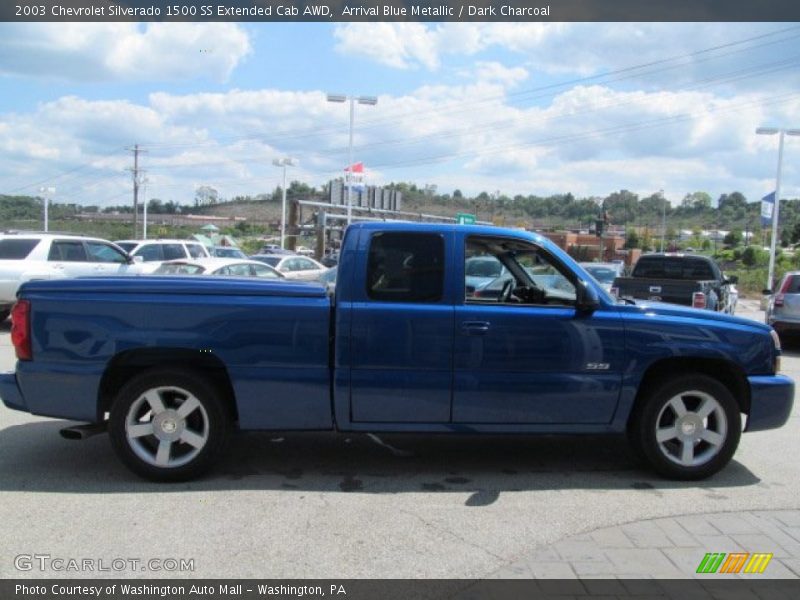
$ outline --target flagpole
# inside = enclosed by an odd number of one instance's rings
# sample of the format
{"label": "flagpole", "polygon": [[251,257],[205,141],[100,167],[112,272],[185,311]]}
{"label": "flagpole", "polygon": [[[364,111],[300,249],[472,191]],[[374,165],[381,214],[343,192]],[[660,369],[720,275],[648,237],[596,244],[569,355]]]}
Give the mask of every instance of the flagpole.
{"label": "flagpole", "polygon": [[348,162],[347,195],[347,218],[346,223],[348,227],[351,223],[352,217],[352,198],[351,193],[353,169],[353,140],[354,118],[354,109],[356,97],[350,95],[350,108],[349,131]]}

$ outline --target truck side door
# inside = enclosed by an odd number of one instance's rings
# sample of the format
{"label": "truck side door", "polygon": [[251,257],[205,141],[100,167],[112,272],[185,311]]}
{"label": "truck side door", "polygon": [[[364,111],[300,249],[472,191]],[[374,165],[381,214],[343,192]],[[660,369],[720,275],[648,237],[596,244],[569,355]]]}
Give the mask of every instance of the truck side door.
{"label": "truck side door", "polygon": [[624,330],[616,309],[600,307],[590,314],[576,310],[577,276],[555,257],[537,246],[522,240],[472,236],[466,238],[465,259],[477,256],[495,256],[511,274],[464,298],[456,307],[455,321],[453,422],[464,424],[601,424],[610,422],[616,408],[621,386],[624,354]]}
{"label": "truck side door", "polygon": [[353,285],[349,351],[350,381],[350,420],[354,423],[445,423],[450,421],[452,381],[452,355],[454,307],[445,290],[451,290],[452,269],[446,269],[447,246],[452,244],[452,233],[361,231],[355,271],[360,274],[360,285]]}

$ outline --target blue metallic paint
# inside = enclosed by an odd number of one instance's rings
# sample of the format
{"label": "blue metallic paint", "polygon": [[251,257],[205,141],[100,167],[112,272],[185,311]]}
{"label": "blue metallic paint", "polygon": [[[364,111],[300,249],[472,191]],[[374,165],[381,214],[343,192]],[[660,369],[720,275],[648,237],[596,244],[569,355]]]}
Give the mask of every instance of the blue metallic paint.
{"label": "blue metallic paint", "polygon": [[[705,358],[726,361],[747,376],[752,402],[748,431],[783,425],[792,406],[793,384],[784,377],[771,375],[775,353],[767,326],[724,315],[668,305],[645,304],[634,306],[617,304],[572,259],[548,241],[531,233],[486,227],[374,223],[349,226],[341,254],[334,315],[322,286],[298,283],[192,278],[107,278],[33,282],[23,286],[20,294],[32,301],[34,361],[18,363],[17,376],[0,375],[0,395],[8,406],[44,415],[94,421],[100,377],[112,359],[120,353],[159,347],[212,353],[227,368],[235,393],[242,429],[331,429],[362,431],[599,433],[624,431],[639,386],[648,369],[675,358]],[[561,307],[476,307],[464,304],[464,240],[469,235],[504,236],[540,245],[598,293],[599,305],[592,315]],[[365,298],[366,247],[376,231],[432,232],[444,237],[449,265],[442,302],[423,305],[376,303]],[[460,335],[459,323],[474,320],[492,322],[492,335]],[[609,369],[601,375],[581,367],[589,363],[608,363]],[[331,340],[330,318],[335,319],[336,336]],[[530,327],[512,324],[530,318]]]}

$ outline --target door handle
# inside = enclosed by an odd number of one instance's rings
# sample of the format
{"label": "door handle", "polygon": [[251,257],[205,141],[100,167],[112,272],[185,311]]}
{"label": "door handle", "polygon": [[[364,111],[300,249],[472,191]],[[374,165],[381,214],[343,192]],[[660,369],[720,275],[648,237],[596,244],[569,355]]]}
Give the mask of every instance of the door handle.
{"label": "door handle", "polygon": [[468,335],[481,335],[485,334],[489,331],[490,327],[490,323],[486,321],[466,321],[461,323],[461,330]]}

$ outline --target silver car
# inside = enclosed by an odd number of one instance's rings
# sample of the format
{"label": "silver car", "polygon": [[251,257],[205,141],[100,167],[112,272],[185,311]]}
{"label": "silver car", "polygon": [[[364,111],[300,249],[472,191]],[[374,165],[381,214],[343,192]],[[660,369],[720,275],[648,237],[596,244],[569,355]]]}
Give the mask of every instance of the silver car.
{"label": "silver car", "polygon": [[769,297],[766,313],[766,323],[772,326],[780,335],[800,332],[800,271],[787,272],[777,287],[778,292]]}

